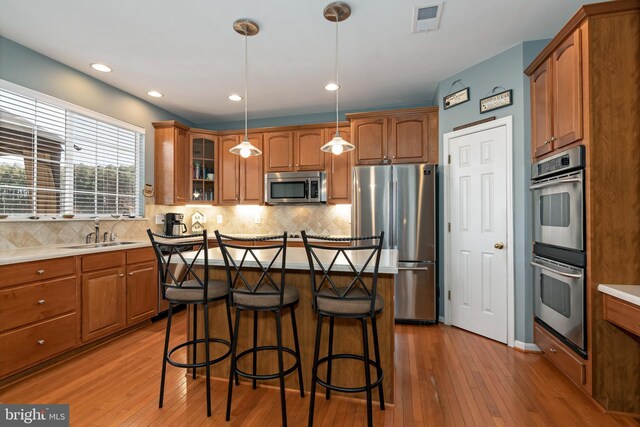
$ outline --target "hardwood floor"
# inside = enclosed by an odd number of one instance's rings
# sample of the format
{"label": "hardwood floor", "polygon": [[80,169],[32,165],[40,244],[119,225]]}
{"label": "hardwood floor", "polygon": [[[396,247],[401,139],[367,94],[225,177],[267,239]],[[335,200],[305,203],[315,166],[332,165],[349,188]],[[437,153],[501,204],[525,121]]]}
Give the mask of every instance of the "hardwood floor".
{"label": "hardwood floor", "polygon": [[[640,420],[603,414],[580,390],[566,379],[542,355],[521,353],[502,345],[459,329],[440,325],[424,327],[396,325],[396,405],[381,411],[374,403],[374,422],[376,426],[589,426],[640,426]],[[225,423],[226,381],[212,381],[212,418],[206,418],[204,380],[187,378],[183,369],[168,367],[164,409],[157,408],[164,324],[162,320],[0,390],[0,403],[70,403],[71,426],[148,426],[206,425],[253,426],[280,425],[279,393],[275,389],[263,387],[253,390],[245,383],[235,388],[231,423]],[[329,401],[317,395],[315,426],[363,426],[366,422],[365,403],[335,396]],[[288,421],[290,426],[304,426],[307,421],[309,397],[301,398],[296,391],[287,392]],[[185,315],[177,315],[173,338],[182,340],[186,325]]]}

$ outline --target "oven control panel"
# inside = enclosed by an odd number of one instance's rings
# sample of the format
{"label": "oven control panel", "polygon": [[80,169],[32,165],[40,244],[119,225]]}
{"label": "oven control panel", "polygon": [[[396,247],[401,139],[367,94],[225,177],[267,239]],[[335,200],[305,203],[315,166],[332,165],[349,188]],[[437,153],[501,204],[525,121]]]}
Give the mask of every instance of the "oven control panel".
{"label": "oven control panel", "polygon": [[551,175],[555,175],[560,173],[564,173],[576,169],[584,168],[584,146],[578,146],[558,154],[542,161],[532,164],[532,179],[536,179]]}

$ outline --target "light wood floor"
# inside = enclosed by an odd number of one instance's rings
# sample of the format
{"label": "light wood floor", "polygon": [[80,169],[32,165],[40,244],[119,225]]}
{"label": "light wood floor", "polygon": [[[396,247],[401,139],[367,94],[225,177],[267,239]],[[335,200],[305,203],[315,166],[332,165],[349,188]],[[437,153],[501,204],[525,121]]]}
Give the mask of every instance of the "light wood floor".
{"label": "light wood floor", "polygon": [[[374,423],[378,426],[528,426],[639,426],[639,420],[603,414],[581,391],[562,376],[543,356],[518,352],[505,346],[461,330],[440,325],[426,327],[398,325],[396,329],[396,405],[383,412],[374,403]],[[71,426],[142,426],[153,425],[276,426],[280,424],[279,393],[274,389],[261,387],[255,390],[245,384],[235,388],[231,423],[225,423],[226,381],[212,381],[212,418],[206,418],[204,380],[187,378],[183,369],[168,367],[164,409],[157,409],[157,403],[164,324],[162,320],[0,390],[0,403],[70,403]],[[315,426],[365,426],[365,404],[336,396],[329,401],[317,396]],[[288,425],[303,426],[307,421],[309,397],[301,398],[297,392],[287,392]],[[185,315],[176,316],[175,333],[176,342],[185,328]]]}

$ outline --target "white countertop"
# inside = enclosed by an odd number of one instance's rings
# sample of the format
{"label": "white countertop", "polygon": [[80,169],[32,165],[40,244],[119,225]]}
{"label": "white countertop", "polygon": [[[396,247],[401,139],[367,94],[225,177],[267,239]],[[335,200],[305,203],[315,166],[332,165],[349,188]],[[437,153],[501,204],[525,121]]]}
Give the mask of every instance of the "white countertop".
{"label": "white countertop", "polygon": [[120,250],[124,250],[151,246],[150,241],[146,240],[127,239],[122,241],[131,242],[130,244],[125,244],[113,246],[95,247],[91,244],[70,244],[22,248],[8,249],[0,250],[0,265],[12,264],[17,263],[72,256],[85,255],[93,253],[106,252]]}
{"label": "white countertop", "polygon": [[636,305],[640,307],[640,285],[623,285],[603,284],[599,284],[598,289],[599,291],[620,299]]}
{"label": "white countertop", "polygon": [[[309,266],[308,259],[304,248],[288,247],[286,253],[286,269],[291,270],[302,270],[309,271]],[[393,249],[382,249],[379,268],[379,273],[384,274],[395,274],[398,272],[397,265],[397,250]],[[364,264],[369,256],[369,251],[360,251],[344,250],[358,271]],[[209,249],[209,266],[224,266],[224,262],[219,248]],[[331,271],[340,271],[351,272],[352,270],[345,258],[341,255],[336,261]],[[276,249],[254,251],[261,263],[270,262],[275,253]],[[331,261],[332,255],[324,251],[318,251],[318,255],[321,261],[328,266]],[[244,252],[243,250],[229,248],[229,252],[235,260],[239,262]],[[186,260],[190,262],[194,260],[195,252],[184,252],[183,254]],[[258,267],[257,263],[249,259],[250,254],[245,261],[245,266],[250,267]],[[196,265],[202,265],[205,257],[201,254],[195,262]],[[364,272],[373,272],[373,258]]]}

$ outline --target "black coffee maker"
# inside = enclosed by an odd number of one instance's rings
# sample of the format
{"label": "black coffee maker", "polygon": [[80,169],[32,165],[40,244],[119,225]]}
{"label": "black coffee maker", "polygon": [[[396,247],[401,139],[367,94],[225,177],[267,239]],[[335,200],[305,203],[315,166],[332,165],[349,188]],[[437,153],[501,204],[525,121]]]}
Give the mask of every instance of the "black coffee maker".
{"label": "black coffee maker", "polygon": [[167,236],[179,236],[187,232],[187,228],[185,223],[183,222],[184,218],[184,214],[180,213],[166,213],[164,221],[164,234]]}

